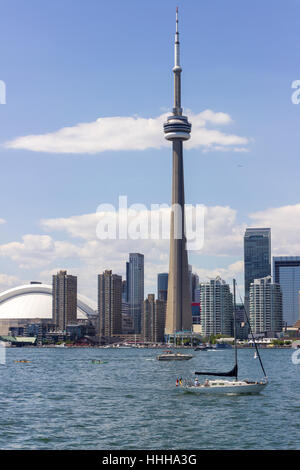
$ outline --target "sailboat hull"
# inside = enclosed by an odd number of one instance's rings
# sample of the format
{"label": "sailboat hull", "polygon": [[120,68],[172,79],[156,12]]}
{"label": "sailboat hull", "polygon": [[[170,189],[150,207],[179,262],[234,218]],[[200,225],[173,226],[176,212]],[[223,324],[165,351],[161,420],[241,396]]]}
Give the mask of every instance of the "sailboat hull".
{"label": "sailboat hull", "polygon": [[229,381],[209,381],[207,385],[202,384],[197,386],[188,384],[184,384],[179,388],[185,391],[200,394],[235,394],[233,395],[242,394],[256,394],[262,392],[267,385],[267,382],[258,382],[236,381],[235,382]]}

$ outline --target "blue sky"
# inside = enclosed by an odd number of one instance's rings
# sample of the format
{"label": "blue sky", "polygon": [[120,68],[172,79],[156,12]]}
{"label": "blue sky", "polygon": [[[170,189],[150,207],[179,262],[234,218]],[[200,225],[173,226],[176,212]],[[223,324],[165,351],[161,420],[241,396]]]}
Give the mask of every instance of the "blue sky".
{"label": "blue sky", "polygon": [[[41,225],[41,221],[93,214],[102,202],[117,204],[119,194],[127,194],[129,203],[169,203],[171,190],[171,147],[148,146],[145,150],[121,149],[90,153],[34,151],[25,148],[9,148],[7,144],[23,136],[52,134],[66,127],[75,127],[80,123],[94,123],[98,118],[125,117],[156,118],[172,108],[173,88],[172,74],[175,7],[179,5],[181,42],[183,107],[195,116],[207,109],[230,116],[232,121],[224,125],[207,124],[207,128],[246,139],[242,152],[230,144],[218,150],[216,145],[208,149],[204,144],[185,151],[186,201],[191,204],[202,203],[211,208],[218,207],[219,222],[208,233],[217,248],[190,255],[190,262],[204,279],[219,272],[229,281],[234,274],[242,285],[242,234],[245,225],[267,224],[272,227],[274,253],[299,255],[300,247],[297,237],[299,210],[299,137],[300,106],[291,103],[292,81],[300,79],[299,58],[299,2],[295,0],[279,1],[195,0],[177,1],[170,0],[146,2],[136,1],[65,0],[33,1],[10,0],[1,4],[0,53],[0,77],[7,85],[6,105],[0,105],[0,158],[1,162],[0,223],[0,288],[6,288],[25,280],[35,279],[50,280],[51,271],[64,266],[81,276],[79,285],[83,293],[95,297],[95,273],[110,267],[124,275],[125,252],[151,249],[146,245],[110,246],[116,258],[109,260],[110,251],[100,246],[86,256],[90,239],[68,231],[65,224],[57,230],[49,229],[49,224]],[[167,268],[167,250],[157,247],[152,260],[148,257],[147,291],[155,287],[155,272]],[[54,247],[55,242],[64,243],[68,257]],[[83,256],[73,255],[78,245]],[[40,251],[34,248],[41,243],[46,246]],[[219,246],[224,238],[229,248]]]}

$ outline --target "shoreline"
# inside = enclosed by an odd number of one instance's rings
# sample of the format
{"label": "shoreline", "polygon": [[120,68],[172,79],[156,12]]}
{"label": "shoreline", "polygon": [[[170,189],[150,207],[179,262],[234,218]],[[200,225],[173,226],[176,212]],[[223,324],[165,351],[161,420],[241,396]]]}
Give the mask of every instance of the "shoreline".
{"label": "shoreline", "polygon": [[[51,345],[43,346],[36,345],[36,346],[31,345],[13,346],[9,346],[5,346],[5,348],[10,349],[29,349],[27,348],[36,349],[117,349],[115,350],[124,349],[130,349],[157,350],[166,349],[168,346],[148,346],[150,347],[136,346],[121,347],[113,346],[91,346],[93,345],[85,346],[74,345],[60,346]],[[270,350],[279,349],[298,349],[291,346],[293,345],[283,346],[273,346],[271,347],[267,346],[263,346],[257,345],[257,349],[266,349]],[[194,350],[194,347],[183,347],[177,346],[176,348],[170,347],[167,349],[175,349]],[[255,346],[237,346],[237,349],[255,349]],[[224,351],[224,349],[229,350],[234,348],[223,348],[225,349],[220,348],[215,351]],[[206,351],[194,351],[197,352],[208,352]]]}

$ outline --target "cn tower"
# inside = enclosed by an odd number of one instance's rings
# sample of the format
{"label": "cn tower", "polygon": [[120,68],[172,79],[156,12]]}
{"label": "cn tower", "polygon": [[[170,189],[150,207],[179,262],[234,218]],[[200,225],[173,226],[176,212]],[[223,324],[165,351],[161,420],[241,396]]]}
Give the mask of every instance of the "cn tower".
{"label": "cn tower", "polygon": [[173,157],[172,176],[172,206],[170,232],[170,251],[169,266],[168,289],[167,308],[165,330],[166,335],[174,334],[176,331],[191,330],[192,326],[191,298],[190,294],[188,264],[188,259],[186,247],[185,224],[185,208],[183,158],[183,141],[190,139],[191,125],[188,121],[187,117],[182,115],[181,98],[181,75],[182,69],[180,65],[180,48],[178,26],[178,7],[176,13],[175,56],[175,63],[173,68],[174,78],[174,103],[173,114],[167,118],[167,122],[164,125],[164,133],[167,140],[172,142]]}

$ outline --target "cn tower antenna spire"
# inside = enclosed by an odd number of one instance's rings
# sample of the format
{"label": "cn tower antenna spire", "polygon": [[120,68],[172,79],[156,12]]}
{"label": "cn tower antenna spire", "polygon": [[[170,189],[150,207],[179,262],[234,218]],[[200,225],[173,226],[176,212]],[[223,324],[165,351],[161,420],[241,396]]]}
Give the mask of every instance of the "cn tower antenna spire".
{"label": "cn tower antenna spire", "polygon": [[175,58],[174,65],[175,67],[180,66],[180,44],[179,40],[178,21],[178,7],[176,7],[176,24],[175,43]]}
{"label": "cn tower antenna spire", "polygon": [[180,76],[182,69],[180,65],[180,44],[179,40],[178,21],[178,7],[176,7],[176,30],[175,34],[174,55],[174,65],[173,69],[174,75],[174,107],[173,111],[174,115],[182,115],[181,100],[181,78]]}

